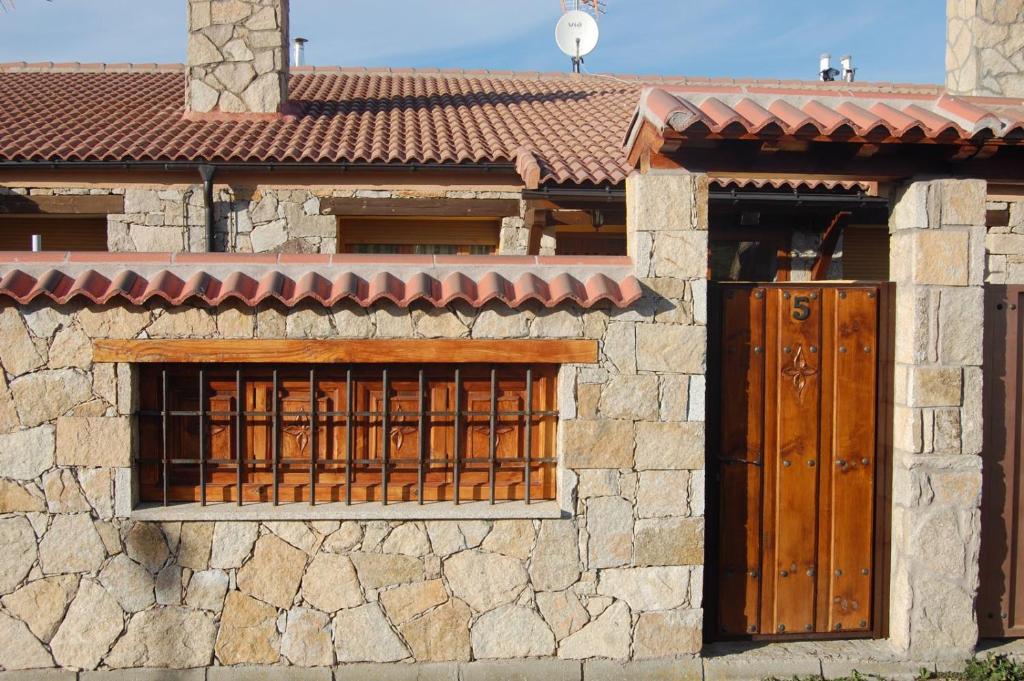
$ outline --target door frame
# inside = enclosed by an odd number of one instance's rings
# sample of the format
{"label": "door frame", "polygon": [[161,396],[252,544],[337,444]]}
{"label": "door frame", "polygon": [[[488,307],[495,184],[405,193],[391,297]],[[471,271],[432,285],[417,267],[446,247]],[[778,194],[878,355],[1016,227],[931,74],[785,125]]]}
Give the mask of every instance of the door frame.
{"label": "door frame", "polygon": [[[895,302],[896,284],[892,282],[843,281],[769,282],[720,282],[708,281],[708,349],[705,475],[705,560],[703,602],[705,642],[732,641],[772,641],[886,639],[889,634],[892,505]],[[800,635],[757,634],[742,636],[723,636],[718,625],[718,544],[720,494],[718,484],[719,454],[722,349],[721,334],[722,293],[731,288],[840,288],[859,285],[873,285],[879,288],[878,319],[878,341],[875,492],[873,515],[875,525],[872,567],[875,579],[872,602],[874,623],[870,631],[862,632],[813,633]]]}

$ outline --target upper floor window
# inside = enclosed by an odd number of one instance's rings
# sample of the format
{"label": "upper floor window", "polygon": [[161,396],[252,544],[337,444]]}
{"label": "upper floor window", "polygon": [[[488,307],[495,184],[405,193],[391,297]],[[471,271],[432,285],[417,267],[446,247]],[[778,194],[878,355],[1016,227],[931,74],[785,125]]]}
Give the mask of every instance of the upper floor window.
{"label": "upper floor window", "polygon": [[138,467],[142,502],[347,502],[547,500],[555,499],[555,366],[404,365],[301,366],[153,364],[140,366],[140,445]]}
{"label": "upper floor window", "polygon": [[421,218],[359,217],[355,218],[340,218],[338,234],[339,251],[345,253],[356,253],[434,255],[490,255],[497,251],[501,220],[490,218]]}
{"label": "upper floor window", "polygon": [[107,218],[108,213],[123,213],[124,197],[117,195],[38,195],[0,194],[0,250],[28,251],[32,249],[32,237],[37,234],[41,239],[42,251],[108,251]]}

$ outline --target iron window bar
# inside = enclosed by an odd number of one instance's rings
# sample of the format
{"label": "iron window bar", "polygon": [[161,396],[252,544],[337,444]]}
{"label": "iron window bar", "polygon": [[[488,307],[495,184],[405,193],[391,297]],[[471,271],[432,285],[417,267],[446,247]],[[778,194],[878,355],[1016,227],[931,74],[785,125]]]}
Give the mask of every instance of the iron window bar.
{"label": "iron window bar", "polygon": [[[427,409],[427,374],[421,367],[417,373],[418,394],[416,411],[391,409],[391,378],[387,366],[381,370],[382,399],[380,409],[355,409],[352,368],[345,370],[346,409],[342,410],[320,410],[318,403],[318,379],[315,367],[309,369],[309,411],[286,410],[281,407],[281,382],[278,368],[271,370],[271,409],[246,409],[245,379],[241,367],[234,370],[234,409],[206,409],[208,370],[202,364],[197,371],[199,409],[171,409],[169,400],[170,382],[166,366],[160,373],[160,408],[156,410],[138,410],[140,417],[159,417],[161,434],[160,457],[162,505],[169,505],[171,470],[173,466],[198,466],[200,505],[208,504],[207,475],[210,467],[235,467],[235,502],[243,506],[246,488],[271,488],[273,506],[280,503],[281,466],[309,465],[309,503],[316,505],[317,470],[344,468],[345,504],[351,504],[355,468],[380,466],[381,504],[388,505],[391,468],[416,464],[416,502],[424,504],[426,469],[432,466],[446,466],[453,478],[453,502],[460,504],[462,475],[465,466],[485,465],[487,470],[487,501],[496,504],[497,473],[502,470],[522,469],[525,503],[532,503],[532,468],[557,463],[556,456],[533,456],[533,428],[546,419],[557,418],[559,411],[533,409],[534,375],[532,367],[525,370],[525,409],[498,410],[498,370],[492,366],[489,373],[489,410],[464,409],[462,368],[454,369],[454,410]],[[280,451],[281,419],[308,419],[310,453],[309,457],[284,457]],[[198,418],[197,458],[172,456],[170,452],[170,422],[172,418]],[[345,429],[345,459],[335,460],[318,458],[320,419],[343,417]],[[251,419],[269,419],[271,459],[243,456],[244,426]],[[210,419],[234,420],[233,458],[219,458],[207,452],[207,429]],[[524,426],[522,459],[500,458],[497,451],[499,420],[513,417]],[[355,426],[360,419],[381,422],[381,458],[356,457],[354,453]],[[394,457],[391,452],[391,424],[402,419],[416,419],[418,436],[416,457]],[[429,421],[436,418],[453,419],[453,456],[440,458],[432,457],[427,433]],[[465,429],[481,428],[481,424],[465,421],[474,417],[487,419],[487,456],[463,456]],[[271,482],[245,481],[246,467],[260,468],[270,466]],[[148,464],[152,459],[140,455],[136,460]]]}

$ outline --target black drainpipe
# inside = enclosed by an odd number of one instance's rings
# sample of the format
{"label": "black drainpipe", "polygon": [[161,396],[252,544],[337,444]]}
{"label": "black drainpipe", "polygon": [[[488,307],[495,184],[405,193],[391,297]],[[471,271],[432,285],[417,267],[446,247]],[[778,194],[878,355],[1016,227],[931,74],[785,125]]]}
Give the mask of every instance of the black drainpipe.
{"label": "black drainpipe", "polygon": [[207,238],[207,250],[211,252],[215,251],[214,244],[214,209],[213,180],[216,170],[216,166],[206,164],[197,166],[203,182],[205,213],[205,223]]}

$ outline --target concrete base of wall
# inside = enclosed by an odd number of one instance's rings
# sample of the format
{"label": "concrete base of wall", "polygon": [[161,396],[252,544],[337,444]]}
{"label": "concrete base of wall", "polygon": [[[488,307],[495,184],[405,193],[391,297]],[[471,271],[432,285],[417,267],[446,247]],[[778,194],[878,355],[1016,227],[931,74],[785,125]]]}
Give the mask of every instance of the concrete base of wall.
{"label": "concrete base of wall", "polygon": [[[828,641],[821,642],[755,644],[713,644],[705,647],[702,657],[640,661],[622,663],[609,660],[498,660],[461,663],[403,664],[360,664],[323,668],[237,666],[182,670],[145,669],[81,672],[50,670],[0,672],[0,681],[529,681],[533,679],[561,681],[761,681],[766,678],[821,677],[832,679],[850,676],[854,671],[895,681],[910,681],[918,677],[922,668],[937,672],[958,670],[963,660],[944,661],[900,659],[887,641]],[[1024,641],[1010,643],[1000,642],[979,646],[984,651],[1024,657]]]}

